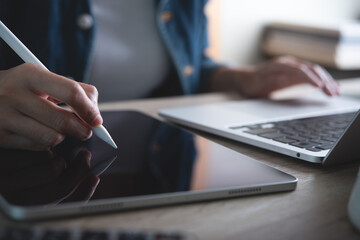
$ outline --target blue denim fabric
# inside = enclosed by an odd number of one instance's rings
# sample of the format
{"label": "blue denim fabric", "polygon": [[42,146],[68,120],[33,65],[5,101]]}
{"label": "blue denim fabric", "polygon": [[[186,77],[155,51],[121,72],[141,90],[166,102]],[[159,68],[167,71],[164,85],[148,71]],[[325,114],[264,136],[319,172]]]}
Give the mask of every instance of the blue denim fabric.
{"label": "blue denim fabric", "polygon": [[[209,86],[208,82],[211,72],[218,66],[211,59],[204,54],[204,50],[206,49],[208,44],[207,31],[207,20],[204,11],[204,7],[208,1],[206,0],[161,0],[158,6],[158,16],[160,16],[162,12],[169,11],[173,13],[174,17],[166,23],[158,21],[158,26],[172,58],[180,80],[183,90],[185,94],[207,91]],[[192,66],[194,70],[193,74],[189,75],[184,74],[184,68],[187,66]]]}
{"label": "blue denim fabric", "polygon": [[[0,18],[51,71],[65,76],[69,76],[78,81],[84,81],[88,71],[96,25],[88,29],[80,29],[77,22],[81,14],[91,14],[91,8],[89,0],[39,0],[35,1],[27,0],[1,0],[0,5]],[[159,29],[173,61],[181,88],[180,93],[188,94],[207,91],[209,86],[208,80],[211,73],[218,65],[204,55],[204,51],[207,46],[207,24],[204,9],[207,0],[158,0],[157,7]],[[0,70],[7,69],[23,63],[1,40],[0,45]],[[160,16],[164,11],[169,11],[174,15],[169,21],[163,22]],[[194,70],[192,74],[185,74],[184,69],[190,65]]]}
{"label": "blue denim fabric", "polygon": [[[37,57],[46,65],[49,70],[65,76],[70,76],[79,81],[83,81],[89,60],[90,52],[94,31],[91,29],[85,31],[80,29],[77,24],[77,20],[80,14],[90,12],[88,0],[39,0],[35,1],[27,0],[2,0],[0,3],[0,18]],[[10,49],[1,41],[0,48],[0,69],[7,69],[13,67],[22,63],[22,60]]]}

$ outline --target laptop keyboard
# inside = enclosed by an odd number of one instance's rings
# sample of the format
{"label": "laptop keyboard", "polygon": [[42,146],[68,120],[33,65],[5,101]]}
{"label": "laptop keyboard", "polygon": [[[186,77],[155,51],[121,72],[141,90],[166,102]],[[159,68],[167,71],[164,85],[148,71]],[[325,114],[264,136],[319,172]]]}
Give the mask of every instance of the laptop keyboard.
{"label": "laptop keyboard", "polygon": [[39,229],[26,229],[4,228],[0,228],[0,240],[188,240],[195,239],[184,233],[164,232],[146,232],[142,231],[138,232],[126,231],[119,231],[113,232],[97,230],[61,230]]}
{"label": "laptop keyboard", "polygon": [[272,140],[316,152],[324,150],[330,150],[352,120],[356,113],[357,112],[351,112],[349,113],[345,113],[322,116],[298,119],[292,120],[272,122],[236,127],[231,127],[231,129],[244,129],[243,132],[255,135]]}

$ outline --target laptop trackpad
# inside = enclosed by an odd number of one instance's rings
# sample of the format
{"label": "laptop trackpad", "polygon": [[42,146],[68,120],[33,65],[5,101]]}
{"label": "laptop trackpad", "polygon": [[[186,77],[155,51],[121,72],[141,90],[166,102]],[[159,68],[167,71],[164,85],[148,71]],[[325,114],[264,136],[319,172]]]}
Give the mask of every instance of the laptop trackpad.
{"label": "laptop trackpad", "polygon": [[248,118],[252,120],[261,120],[283,118],[291,118],[301,116],[308,116],[316,114],[325,114],[330,112],[345,111],[348,109],[357,109],[360,105],[359,101],[355,101],[344,97],[334,97],[330,98],[325,96],[317,96],[304,98],[280,100],[252,100],[240,102],[230,102],[222,106],[228,110],[235,110],[235,112],[244,113],[244,120]]}

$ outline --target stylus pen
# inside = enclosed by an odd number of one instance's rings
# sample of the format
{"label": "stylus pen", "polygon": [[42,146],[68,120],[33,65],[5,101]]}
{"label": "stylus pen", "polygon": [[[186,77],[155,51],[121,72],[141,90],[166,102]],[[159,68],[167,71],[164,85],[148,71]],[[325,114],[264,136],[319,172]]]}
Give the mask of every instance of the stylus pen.
{"label": "stylus pen", "polygon": [[[33,63],[39,65],[48,70],[39,60],[10,30],[4,25],[2,21],[0,21],[0,37],[16,52],[18,56],[24,60],[24,62],[29,63]],[[105,127],[101,125],[98,127],[92,127],[92,129],[95,135],[96,135],[101,139],[110,145],[115,148],[117,148],[117,146],[108,132],[105,128]]]}

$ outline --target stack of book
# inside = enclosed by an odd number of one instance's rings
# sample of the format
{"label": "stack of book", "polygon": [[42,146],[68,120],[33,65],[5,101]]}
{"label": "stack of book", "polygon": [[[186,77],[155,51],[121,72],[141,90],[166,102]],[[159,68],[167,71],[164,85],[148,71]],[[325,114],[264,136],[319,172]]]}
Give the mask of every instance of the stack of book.
{"label": "stack of book", "polygon": [[350,22],[334,24],[297,24],[279,23],[272,23],[266,26],[262,43],[262,49],[265,54],[270,56],[289,55],[308,60],[322,65],[326,67],[330,67],[342,70],[353,70],[360,69],[360,22]]}

